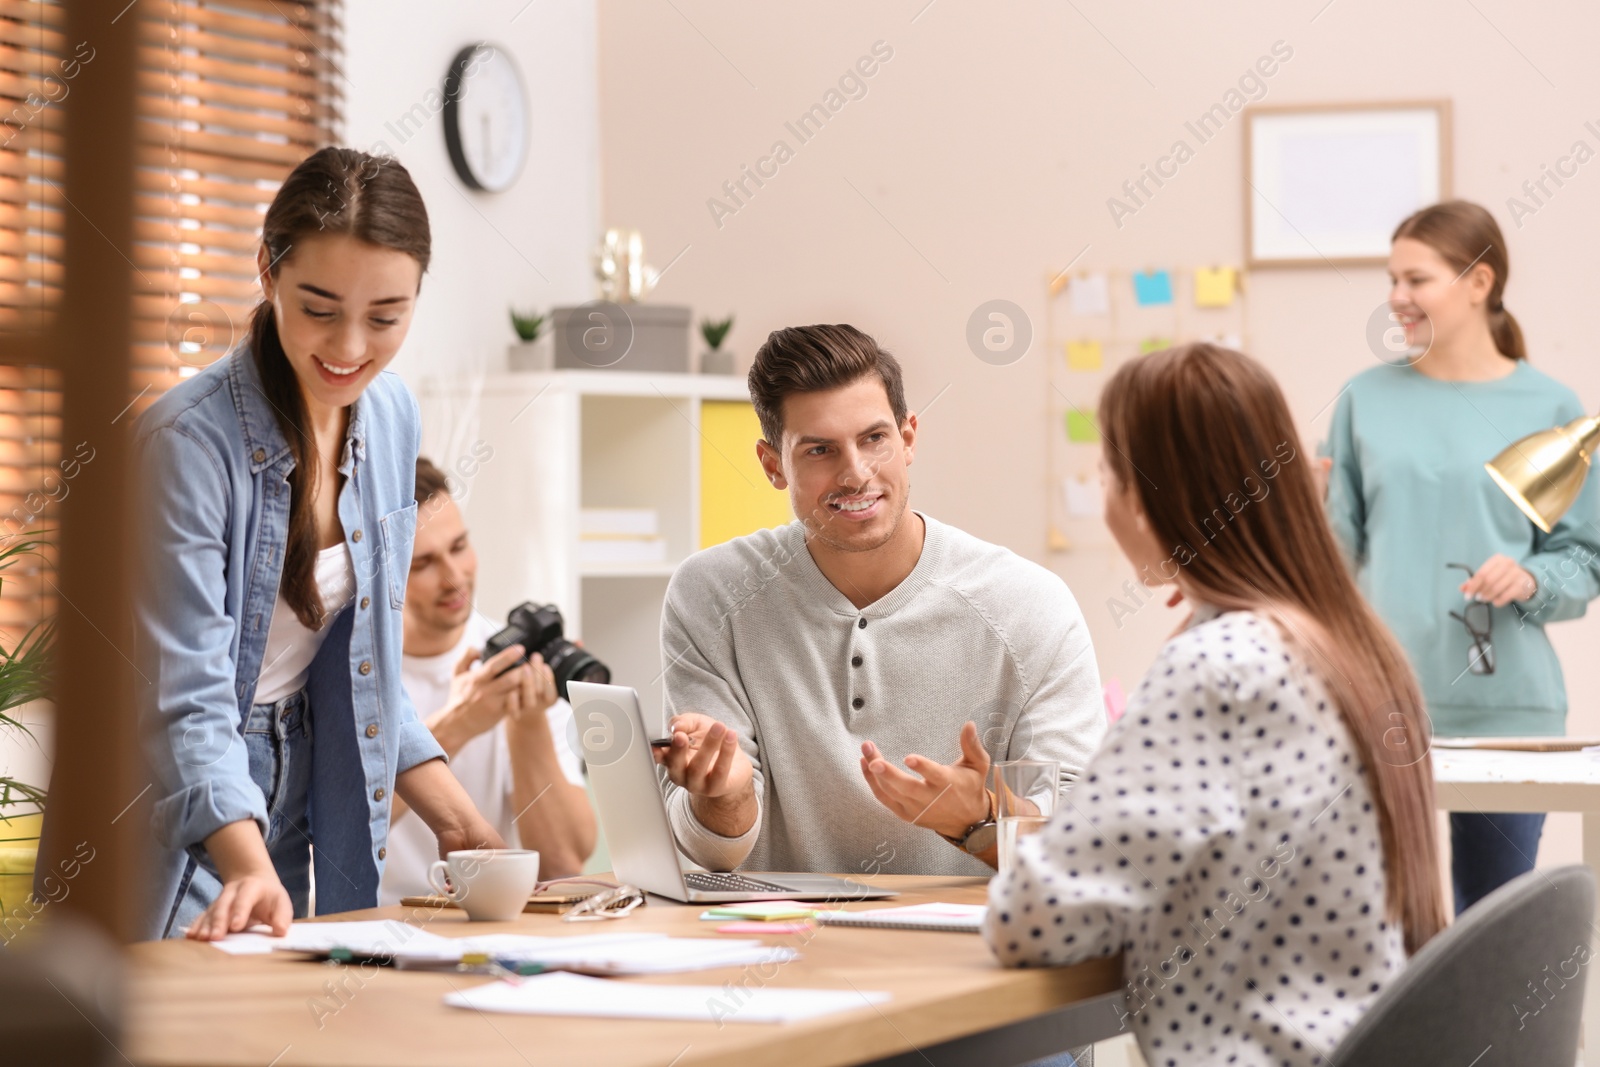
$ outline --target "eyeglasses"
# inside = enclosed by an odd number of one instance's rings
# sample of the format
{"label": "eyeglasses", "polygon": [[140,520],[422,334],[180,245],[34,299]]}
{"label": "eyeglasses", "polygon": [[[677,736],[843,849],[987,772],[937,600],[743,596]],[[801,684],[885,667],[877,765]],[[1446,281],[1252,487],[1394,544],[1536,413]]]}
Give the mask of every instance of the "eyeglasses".
{"label": "eyeglasses", "polygon": [[[1493,614],[1491,604],[1485,601],[1472,601],[1465,604],[1464,613],[1449,612],[1451,617],[1461,622],[1469,633],[1473,646],[1469,654],[1468,670],[1473,674],[1484,675],[1493,674],[1495,669],[1494,651],[1491,640]],[[1469,578],[1473,576],[1474,570],[1465,564],[1448,562],[1445,567],[1460,569],[1466,572]]]}

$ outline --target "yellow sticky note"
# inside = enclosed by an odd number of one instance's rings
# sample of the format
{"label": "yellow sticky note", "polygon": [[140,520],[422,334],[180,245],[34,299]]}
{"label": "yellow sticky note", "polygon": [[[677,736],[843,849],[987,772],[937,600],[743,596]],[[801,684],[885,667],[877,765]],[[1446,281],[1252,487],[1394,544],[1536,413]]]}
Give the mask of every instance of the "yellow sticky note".
{"label": "yellow sticky note", "polygon": [[1228,307],[1233,301],[1236,285],[1236,269],[1231,267],[1197,268],[1194,273],[1195,304],[1199,307]]}
{"label": "yellow sticky note", "polygon": [[1140,341],[1139,354],[1144,355],[1171,347],[1172,343],[1171,339],[1159,337],[1151,337]]}
{"label": "yellow sticky note", "polygon": [[1066,342],[1066,356],[1069,369],[1076,371],[1092,371],[1101,369],[1103,365],[1103,352],[1101,342],[1093,339]]}
{"label": "yellow sticky note", "polygon": [[1097,443],[1100,439],[1099,430],[1092,416],[1074,408],[1066,414],[1066,428],[1069,441],[1079,443]]}

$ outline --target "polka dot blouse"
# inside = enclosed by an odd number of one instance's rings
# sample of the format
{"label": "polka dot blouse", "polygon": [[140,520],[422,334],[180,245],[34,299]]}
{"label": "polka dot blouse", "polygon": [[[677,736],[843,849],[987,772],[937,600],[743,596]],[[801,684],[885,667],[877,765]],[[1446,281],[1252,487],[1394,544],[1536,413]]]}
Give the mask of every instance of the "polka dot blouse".
{"label": "polka dot blouse", "polygon": [[1126,999],[1122,1024],[1134,1032],[1151,1067],[1183,1064],[1324,1065],[1338,1041],[1405,960],[1401,929],[1384,916],[1385,877],[1378,821],[1366,776],[1328,691],[1289,648],[1272,623],[1253,613],[1200,610],[1190,627],[1170,641],[1047,828],[1021,844],[1016,870],[992,882],[984,935],[1004,965],[1062,965],[1123,952]]}

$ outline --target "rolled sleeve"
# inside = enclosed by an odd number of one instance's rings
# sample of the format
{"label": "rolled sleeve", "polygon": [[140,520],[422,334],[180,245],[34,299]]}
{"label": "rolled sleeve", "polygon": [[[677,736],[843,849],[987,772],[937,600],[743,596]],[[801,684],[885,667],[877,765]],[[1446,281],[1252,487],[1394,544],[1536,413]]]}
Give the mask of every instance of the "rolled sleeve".
{"label": "rolled sleeve", "polygon": [[448,758],[430,730],[416,718],[407,697],[400,727],[398,755],[398,769],[401,774],[431,759],[441,759],[448,763]]}
{"label": "rolled sleeve", "polygon": [[253,819],[265,834],[268,824],[265,796],[250,776],[248,756],[240,729],[232,644],[235,625],[227,610],[226,551],[222,533],[228,527],[230,499],[227,481],[214,457],[195,439],[175,428],[163,428],[144,440],[140,451],[145,545],[144,587],[136,609],[144,680],[140,703],[142,740],[160,791],[153,805],[153,830],[158,841],[173,850],[191,848],[228,823]]}

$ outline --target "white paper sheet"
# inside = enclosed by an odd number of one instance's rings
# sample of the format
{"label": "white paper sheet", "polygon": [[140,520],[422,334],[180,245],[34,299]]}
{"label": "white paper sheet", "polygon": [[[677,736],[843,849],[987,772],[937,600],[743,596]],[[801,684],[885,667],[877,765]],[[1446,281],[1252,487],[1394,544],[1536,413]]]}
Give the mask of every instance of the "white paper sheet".
{"label": "white paper sheet", "polygon": [[514,983],[497,982],[445,995],[444,1002],[449,1006],[504,1013],[662,1019],[714,1022],[776,1023],[796,1021],[846,1011],[866,1008],[892,999],[888,992],[781,988],[766,985],[757,988],[626,983],[555,972]]}
{"label": "white paper sheet", "polygon": [[614,932],[563,937],[543,937],[514,934],[444,937],[394,919],[344,922],[305,922],[292,924],[288,934],[280,938],[260,933],[235,934],[215,945],[223,951],[238,955],[262,953],[277,950],[326,954],[335,949],[349,950],[354,956],[386,958],[401,966],[454,963],[467,954],[482,954],[498,960],[539,963],[545,966],[605,975],[662,974],[705,969],[786,962],[799,956],[793,949],[767,946],[755,939],[683,938],[648,932]]}

